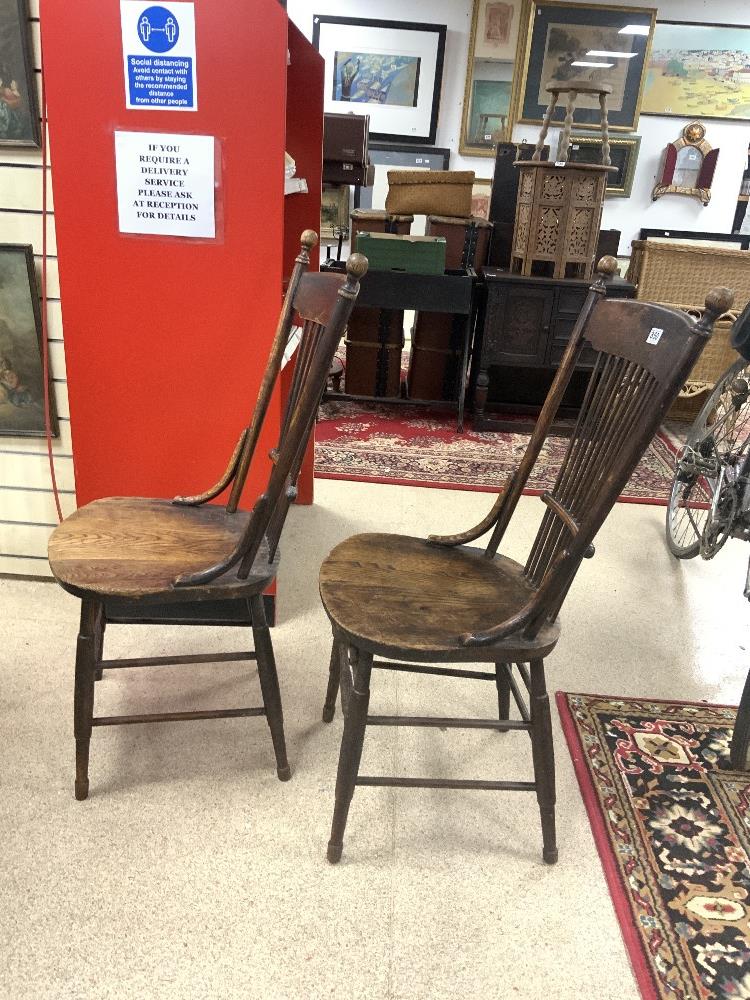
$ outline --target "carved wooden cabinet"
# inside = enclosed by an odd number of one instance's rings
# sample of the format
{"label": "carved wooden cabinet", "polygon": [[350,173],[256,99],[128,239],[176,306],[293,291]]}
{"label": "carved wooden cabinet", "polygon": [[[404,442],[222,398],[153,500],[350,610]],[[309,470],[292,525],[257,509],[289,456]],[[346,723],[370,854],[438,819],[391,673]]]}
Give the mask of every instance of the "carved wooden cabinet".
{"label": "carved wooden cabinet", "polygon": [[[522,412],[542,402],[556,368],[559,364],[586,296],[590,281],[525,277],[487,267],[483,271],[484,285],[484,301],[480,308],[476,327],[472,367],[471,387],[473,392],[475,429],[491,429],[507,423],[486,416],[485,411],[492,380],[492,401],[498,408]],[[584,348],[577,369],[579,376],[572,388],[567,404],[574,409],[578,389],[585,387],[586,373],[593,366],[594,352]],[[635,298],[635,287],[621,278],[614,278],[608,288],[609,297]]]}

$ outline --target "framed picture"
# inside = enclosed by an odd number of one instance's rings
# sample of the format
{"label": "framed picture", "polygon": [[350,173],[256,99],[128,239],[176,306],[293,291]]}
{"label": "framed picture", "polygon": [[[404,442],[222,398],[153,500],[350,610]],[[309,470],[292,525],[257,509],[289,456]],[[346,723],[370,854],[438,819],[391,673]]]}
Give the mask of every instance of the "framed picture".
{"label": "framed picture", "polygon": [[313,16],[313,43],[325,60],[325,111],[343,113],[355,110],[370,115],[370,138],[376,140],[434,143],[436,134],[440,99],[446,32],[445,25],[317,15]]}
{"label": "framed picture", "polygon": [[[641,137],[636,135],[619,137],[609,137],[611,165],[617,168],[617,172],[611,172],[608,177],[605,195],[616,197],[630,197],[634,174],[640,147]],[[575,134],[570,135],[569,162],[602,164],[602,141],[598,136]]]}
{"label": "framed picture", "polygon": [[350,226],[350,212],[351,188],[346,185],[324,185],[322,192],[320,234],[321,238],[338,238],[342,229],[348,233]]}
{"label": "framed picture", "polygon": [[642,113],[680,117],[728,119],[750,121],[750,27],[739,25],[705,24],[658,21],[655,28],[646,77]]}
{"label": "framed picture", "polygon": [[17,146],[41,146],[39,114],[29,36],[26,0],[0,0],[0,145]]}
{"label": "framed picture", "polygon": [[[413,146],[409,144],[380,144],[369,146],[370,160],[374,167],[374,183],[372,187],[355,187],[354,208],[383,210],[388,192],[388,171],[394,169],[425,170],[448,170],[450,162],[450,150],[446,148]],[[426,219],[417,217],[412,227],[412,235],[423,235]]]}
{"label": "framed picture", "polygon": [[[550,82],[576,79],[609,83],[613,88],[607,102],[610,129],[631,132],[637,124],[656,11],[650,8],[563,3],[556,0],[532,3],[525,37],[524,76],[520,91],[519,121],[529,124],[541,124],[550,98],[544,87]],[[597,95],[581,95],[577,99],[573,123],[579,127],[598,128],[601,114]],[[552,120],[553,124],[562,123],[566,113],[564,106],[557,106]]]}
{"label": "framed picture", "polygon": [[516,68],[520,64],[519,41],[523,34],[520,29],[526,18],[530,0],[474,0],[471,33],[465,86],[460,151],[464,155],[492,156],[496,142],[509,140],[513,126],[513,113],[519,74]]}
{"label": "framed picture", "polygon": [[[33,249],[30,245],[0,244],[0,436],[45,436],[43,367],[41,353],[42,330],[39,300],[34,267]],[[54,436],[58,434],[53,396],[50,392],[51,423]]]}
{"label": "framed picture", "polygon": [[490,205],[492,186],[492,179],[475,179],[472,190],[471,215],[482,219],[489,220]]}

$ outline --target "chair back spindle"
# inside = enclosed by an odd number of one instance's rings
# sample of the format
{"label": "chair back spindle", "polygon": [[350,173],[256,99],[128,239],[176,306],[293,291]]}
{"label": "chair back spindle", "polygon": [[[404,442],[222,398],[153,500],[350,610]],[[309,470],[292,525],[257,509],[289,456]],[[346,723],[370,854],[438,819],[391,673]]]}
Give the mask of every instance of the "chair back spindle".
{"label": "chair back spindle", "polygon": [[[495,526],[484,554],[493,559],[569,383],[582,348],[594,351],[594,362],[584,399],[553,488],[541,497],[547,507],[523,571],[529,590],[529,602],[513,619],[483,633],[463,636],[466,645],[485,645],[521,629],[526,636],[534,637],[546,622],[555,620],[582,559],[593,554],[593,541],[709,338],[716,319],[730,308],[734,295],[727,289],[715,288],[707,296],[704,316],[697,324],[689,315],[646,303],[604,298],[601,279],[593,285],[523,459],[491,513],[479,527]],[[464,535],[432,540],[437,544],[463,544],[474,532]]]}
{"label": "chair back spindle", "polygon": [[248,577],[265,541],[264,557],[273,562],[286,515],[296,492],[296,483],[334,354],[344,332],[359,291],[359,281],[367,270],[367,259],[359,254],[350,255],[345,275],[326,273],[304,274],[309,258],[303,247],[289,288],[251,425],[245,432],[227,512],[235,513],[280,369],[283,353],[296,315],[301,320],[301,332],[289,394],[282,418],[278,444],[270,453],[272,465],[266,487],[256,501],[246,528],[233,551],[219,563],[200,572],[176,578],[174,586],[189,586],[209,583],[236,566],[239,580]]}

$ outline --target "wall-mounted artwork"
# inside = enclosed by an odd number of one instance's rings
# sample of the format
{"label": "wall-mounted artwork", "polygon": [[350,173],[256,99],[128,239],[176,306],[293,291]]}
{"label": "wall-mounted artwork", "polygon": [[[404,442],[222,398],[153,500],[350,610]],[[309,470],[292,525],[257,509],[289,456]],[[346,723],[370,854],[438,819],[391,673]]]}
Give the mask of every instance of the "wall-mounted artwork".
{"label": "wall-mounted artwork", "polygon": [[[45,436],[44,406],[44,384],[41,351],[41,320],[32,246],[0,243],[0,436]],[[58,433],[52,395],[50,395],[52,433]]]}
{"label": "wall-mounted artwork", "polygon": [[750,27],[658,21],[655,28],[645,85],[642,113],[685,117],[750,120]]}
{"label": "wall-mounted artwork", "polygon": [[465,87],[460,152],[465,155],[492,156],[497,143],[509,139],[513,126],[513,114],[518,62],[519,30],[530,0],[474,0],[472,23]]}
{"label": "wall-mounted artwork", "polygon": [[[605,192],[605,196],[630,197],[641,140],[641,136],[609,137],[610,163],[617,169],[608,175]],[[571,138],[568,157],[569,162],[598,164],[602,163],[602,138],[591,135],[572,134]]]}
{"label": "wall-mounted artwork", "polygon": [[[520,93],[519,121],[529,124],[541,124],[548,103],[547,84],[553,81],[565,82],[580,78],[594,84],[607,83],[613,87],[607,101],[610,128],[623,131],[634,130],[638,119],[650,40],[657,12],[650,8],[578,4],[547,1],[532,3],[527,25],[524,60],[525,71]],[[574,125],[581,127],[599,127],[600,113],[597,96],[580,94],[575,106]],[[562,123],[566,109],[562,105],[556,109],[552,123]]]}
{"label": "wall-mounted artwork", "polygon": [[40,124],[29,36],[28,14],[25,0],[0,0],[0,144],[15,146],[40,146]]}
{"label": "wall-mounted artwork", "polygon": [[370,114],[370,138],[386,141],[434,142],[437,128],[446,33],[446,25],[315,15],[313,19],[313,43],[324,58],[326,67],[325,112],[345,113],[355,109]]}

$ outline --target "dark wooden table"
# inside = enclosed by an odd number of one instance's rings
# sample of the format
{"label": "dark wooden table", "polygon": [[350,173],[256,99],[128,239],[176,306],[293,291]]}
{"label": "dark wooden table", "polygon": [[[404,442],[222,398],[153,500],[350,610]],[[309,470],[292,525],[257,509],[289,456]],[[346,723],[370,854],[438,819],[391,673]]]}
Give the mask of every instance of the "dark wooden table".
{"label": "dark wooden table", "polygon": [[[461,367],[457,398],[453,400],[414,400],[403,397],[364,396],[328,391],[325,395],[325,399],[366,401],[427,406],[456,407],[458,431],[462,433],[467,385],[467,378],[473,328],[475,290],[477,275],[471,268],[463,271],[448,271],[440,275],[413,274],[399,271],[369,270],[361,282],[357,307],[441,313],[465,317]],[[321,269],[343,270],[343,265],[336,262],[326,262]]]}
{"label": "dark wooden table", "polygon": [[[473,425],[476,430],[524,430],[533,427],[535,420],[521,422],[488,415],[486,409],[490,385],[490,369],[497,371],[500,396],[493,405],[501,411],[536,415],[560,362],[591,283],[585,280],[524,277],[494,268],[484,268],[481,272],[483,283],[475,335],[470,385],[474,410]],[[593,362],[593,353],[584,348],[576,368],[577,384],[573,383],[563,402],[562,415],[574,415]],[[608,285],[608,297],[635,298],[635,286],[616,276]],[[507,398],[503,398],[503,385],[507,385]]]}

